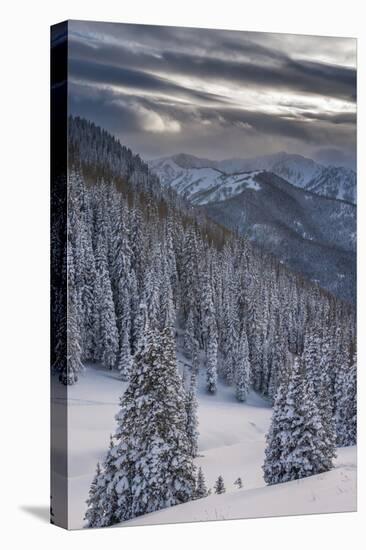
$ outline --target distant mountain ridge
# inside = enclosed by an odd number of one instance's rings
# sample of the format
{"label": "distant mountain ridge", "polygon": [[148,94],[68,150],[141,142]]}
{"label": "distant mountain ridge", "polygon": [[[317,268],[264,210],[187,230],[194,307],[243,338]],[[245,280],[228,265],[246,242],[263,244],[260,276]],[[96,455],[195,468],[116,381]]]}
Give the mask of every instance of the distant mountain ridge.
{"label": "distant mountain ridge", "polygon": [[[172,161],[182,169],[205,168],[212,168],[230,175],[240,172],[247,172],[261,170],[269,171],[284,179],[293,185],[316,193],[320,195],[356,203],[356,173],[351,169],[340,166],[326,166],[311,159],[298,155],[281,152],[276,154],[244,159],[236,158],[217,161],[199,158],[192,155],[182,153],[160,159],[153,160],[149,162],[151,168],[158,172],[167,162]],[[161,179],[163,174],[159,174]]]}
{"label": "distant mountain ridge", "polygon": [[[193,205],[204,209],[210,218],[218,223],[244,235],[267,252],[271,253],[291,269],[300,273],[310,280],[315,281],[336,295],[351,302],[355,299],[356,206],[351,202],[316,194],[315,189],[305,189],[290,183],[283,178],[268,170],[269,161],[265,169],[254,169],[258,164],[247,165],[248,171],[234,172],[229,174],[215,165],[205,166],[208,161],[183,154],[150,162],[150,169],[158,175],[162,184],[172,188]],[[223,167],[223,160],[219,165]]]}

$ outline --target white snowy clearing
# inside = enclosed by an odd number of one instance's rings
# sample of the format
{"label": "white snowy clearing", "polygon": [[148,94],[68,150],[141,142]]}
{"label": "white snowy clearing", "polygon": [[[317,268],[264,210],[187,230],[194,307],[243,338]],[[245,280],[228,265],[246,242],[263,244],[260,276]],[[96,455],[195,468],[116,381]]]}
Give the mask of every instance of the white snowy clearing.
{"label": "white snowy clearing", "polygon": [[[296,514],[356,511],[356,447],[339,449],[335,469],[328,473],[301,480],[269,487],[263,481],[261,466],[264,458],[265,436],[269,426],[272,411],[266,402],[252,391],[246,404],[236,402],[233,389],[219,382],[216,396],[205,393],[205,371],[201,370],[198,390],[199,414],[199,457],[195,464],[202,466],[208,487],[212,487],[219,474],[223,476],[227,494],[212,496],[156,512],[125,522],[121,525],[140,525],[226,519],[247,518]],[[84,526],[83,520],[89,488],[94,475],[97,461],[102,461],[109,445],[109,435],[114,432],[116,426],[114,417],[119,408],[119,398],[127,385],[118,379],[118,373],[95,367],[89,367],[81,374],[77,385],[68,387],[68,421],[69,529],[78,529]],[[243,489],[237,489],[233,482],[240,476],[243,481]]]}

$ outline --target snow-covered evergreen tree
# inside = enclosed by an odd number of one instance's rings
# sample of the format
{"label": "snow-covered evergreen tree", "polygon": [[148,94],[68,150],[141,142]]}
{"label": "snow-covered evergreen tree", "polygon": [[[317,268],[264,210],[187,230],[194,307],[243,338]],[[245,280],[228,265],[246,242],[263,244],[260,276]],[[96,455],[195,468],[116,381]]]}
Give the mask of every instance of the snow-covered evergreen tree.
{"label": "snow-covered evergreen tree", "polygon": [[78,373],[84,368],[81,360],[82,353],[81,342],[81,337],[79,329],[80,321],[80,313],[78,297],[75,286],[75,276],[73,255],[70,243],[68,249],[68,303],[67,334],[67,350],[66,363],[61,362],[62,368],[60,369],[59,380],[66,385],[71,385],[78,381]]}
{"label": "snow-covered evergreen tree", "polygon": [[236,391],[236,396],[238,400],[242,402],[246,401],[249,390],[250,380],[250,366],[249,351],[247,337],[245,329],[244,329],[241,334],[238,346],[238,351],[236,357],[235,379]]}
{"label": "snow-covered evergreen tree", "polygon": [[217,387],[217,340],[216,329],[214,325],[212,325],[209,332],[208,336],[206,358],[207,378],[206,385],[208,393],[212,394],[216,393]]}
{"label": "snow-covered evergreen tree", "polygon": [[196,389],[197,383],[195,370],[192,369],[190,383],[185,402],[187,419],[187,435],[190,454],[194,459],[197,455],[198,449],[198,438],[199,434],[198,429],[198,418],[197,411],[198,407],[196,393]]}
{"label": "snow-covered evergreen tree", "polygon": [[241,489],[243,486],[242,478],[240,477],[239,477],[235,480],[234,484],[234,486],[235,484],[238,489]]}
{"label": "snow-covered evergreen tree", "polygon": [[226,489],[224,483],[223,477],[220,475],[216,481],[214,486],[214,490],[216,494],[222,494],[226,492]]}
{"label": "snow-covered evergreen tree", "polygon": [[106,481],[106,494],[111,496],[113,504],[111,512],[105,514],[104,523],[110,525],[117,521],[121,521],[163,508],[188,501],[194,497],[195,485],[195,473],[186,433],[186,416],[184,400],[184,392],[176,364],[174,340],[168,328],[161,333],[150,331],[147,335],[143,345],[135,356],[135,362],[130,379],[130,383],[121,400],[121,409],[116,418],[118,426],[115,436],[116,445],[111,448],[107,457],[104,477]]}
{"label": "snow-covered evergreen tree", "polygon": [[117,367],[121,375],[121,379],[125,381],[129,380],[133,362],[131,352],[129,340],[129,325],[127,322],[122,329],[121,345],[119,355]]}
{"label": "snow-covered evergreen tree", "polygon": [[326,447],[326,455],[329,469],[333,467],[333,459],[336,458],[336,426],[333,411],[330,387],[329,375],[325,369],[321,371],[318,392],[315,397],[319,411],[323,429],[324,431],[324,440]]}
{"label": "snow-covered evergreen tree", "polygon": [[97,528],[101,526],[104,513],[104,509],[101,505],[101,497],[103,493],[104,489],[104,484],[102,471],[99,461],[96,468],[96,473],[91,485],[89,492],[89,496],[86,502],[88,507],[84,518],[87,523],[87,526],[90,528],[96,527]]}
{"label": "snow-covered evergreen tree", "polygon": [[199,467],[197,477],[195,493],[195,498],[198,499],[208,496],[208,492],[204,475],[201,467]]}
{"label": "snow-covered evergreen tree", "polygon": [[119,347],[119,341],[113,297],[109,274],[107,266],[105,237],[101,233],[98,239],[96,253],[96,267],[98,283],[97,301],[99,309],[99,335],[98,342],[99,356],[102,363],[106,368],[111,369],[116,365],[117,356]]}
{"label": "snow-covered evergreen tree", "polygon": [[190,311],[186,322],[184,336],[184,351],[187,356],[187,357],[192,358],[193,348],[193,343],[195,338],[194,333],[193,315],[192,311]]}
{"label": "snow-covered evergreen tree", "polygon": [[269,484],[274,484],[282,482],[286,475],[286,457],[283,448],[283,443],[288,436],[289,425],[286,416],[286,401],[288,390],[288,379],[283,379],[279,387],[275,398],[270,427],[269,431],[266,437],[267,445],[265,452],[265,459],[263,467],[264,473],[264,480]]}
{"label": "snow-covered evergreen tree", "polygon": [[307,380],[304,369],[298,357],[295,356],[288,383],[282,384],[276,397],[273,415],[269,433],[267,437],[267,445],[264,466],[264,479],[269,484],[284,482],[328,471],[332,466],[327,445],[327,439],[322,423],[311,381]]}
{"label": "snow-covered evergreen tree", "polygon": [[145,339],[149,329],[149,323],[148,310],[145,301],[141,301],[139,305],[138,310],[133,327],[133,331],[134,353],[136,353],[144,345]]}
{"label": "snow-covered evergreen tree", "polygon": [[336,405],[335,416],[337,439],[338,446],[346,446],[355,445],[357,440],[357,364],[356,353],[354,353],[351,364],[343,364],[339,370],[336,385]]}

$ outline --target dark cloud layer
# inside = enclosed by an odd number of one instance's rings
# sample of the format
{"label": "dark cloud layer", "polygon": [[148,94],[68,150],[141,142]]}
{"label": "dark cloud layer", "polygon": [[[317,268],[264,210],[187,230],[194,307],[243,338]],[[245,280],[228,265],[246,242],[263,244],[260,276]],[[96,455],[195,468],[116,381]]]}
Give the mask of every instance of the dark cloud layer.
{"label": "dark cloud layer", "polygon": [[355,130],[356,70],[352,61],[353,40],[312,37],[299,37],[253,33],[160,27],[71,22],[69,38],[70,107],[73,113],[87,116],[115,133],[145,156],[158,156],[183,151],[220,158],[263,154],[285,149],[306,154],[315,150],[341,151],[340,157],[355,158]]}

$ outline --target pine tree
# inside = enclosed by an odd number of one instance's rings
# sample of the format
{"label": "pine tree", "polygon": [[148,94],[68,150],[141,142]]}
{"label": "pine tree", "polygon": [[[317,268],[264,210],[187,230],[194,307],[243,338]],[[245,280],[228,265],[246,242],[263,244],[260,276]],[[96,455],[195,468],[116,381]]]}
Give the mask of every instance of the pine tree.
{"label": "pine tree", "polygon": [[272,361],[269,381],[268,384],[268,396],[273,404],[283,373],[287,368],[288,359],[285,346],[283,341],[281,338],[281,330],[279,326],[275,336],[274,343],[274,347],[272,355]]}
{"label": "pine tree", "polygon": [[319,344],[318,339],[315,333],[311,333],[308,331],[305,335],[304,343],[304,347],[303,358],[304,365],[308,379],[311,380],[314,385],[314,387],[318,387],[320,378],[319,365],[320,356],[319,349]]}
{"label": "pine tree", "polygon": [[187,357],[192,358],[193,348],[194,334],[193,315],[192,311],[190,311],[185,325],[184,340],[184,351],[187,356]]}
{"label": "pine tree", "polygon": [[243,483],[241,477],[239,477],[235,480],[234,485],[236,485],[238,489],[241,489],[243,487]]}
{"label": "pine tree", "polygon": [[332,466],[330,461],[326,435],[317,406],[314,392],[311,381],[307,381],[303,367],[296,355],[292,368],[288,385],[284,384],[280,387],[275,403],[271,425],[267,440],[266,456],[263,468],[265,481],[270,484],[293,480],[328,471]]}
{"label": "pine tree", "polygon": [[115,435],[116,445],[109,451],[105,469],[106,493],[115,502],[110,513],[105,514],[104,523],[108,525],[163,508],[188,501],[194,497],[195,483],[194,466],[190,455],[186,429],[186,417],[181,379],[177,370],[173,337],[167,328],[161,333],[149,331],[142,347],[136,354],[134,367],[131,374],[130,383],[121,400],[121,408],[116,417],[118,427]]}
{"label": "pine tree", "polygon": [[207,376],[207,389],[208,393],[212,394],[216,393],[217,387],[217,339],[216,330],[214,326],[212,325],[208,335],[207,352],[206,356]]}
{"label": "pine tree", "polygon": [[209,274],[205,269],[203,276],[202,286],[200,294],[201,294],[201,336],[203,347],[206,351],[208,344],[213,324],[216,322],[215,317],[215,312],[213,300],[213,296],[212,285],[210,279]]}
{"label": "pine tree", "polygon": [[235,377],[236,357],[238,348],[239,340],[238,330],[239,326],[238,316],[235,308],[232,302],[232,296],[227,292],[225,296],[224,311],[224,318],[223,322],[224,326],[222,341],[223,362],[221,369],[223,375],[229,384],[234,383]]}
{"label": "pine tree", "polygon": [[82,352],[81,345],[81,337],[79,329],[80,323],[80,314],[79,303],[75,285],[75,276],[73,256],[71,245],[69,242],[68,249],[68,300],[67,323],[67,349],[66,362],[61,361],[61,367],[59,376],[59,380],[66,385],[71,385],[77,382],[78,378],[78,373],[83,370],[83,365],[81,359]]}
{"label": "pine tree", "polygon": [[214,490],[216,494],[222,494],[226,492],[223,477],[220,475],[215,483],[214,488]]}
{"label": "pine tree", "polygon": [[289,437],[288,433],[289,425],[286,415],[286,401],[288,390],[288,379],[283,379],[281,384],[278,388],[274,403],[272,418],[269,431],[266,437],[267,445],[265,452],[265,459],[263,467],[264,473],[264,480],[269,484],[280,483],[284,478],[286,474],[286,458],[283,451],[283,442],[285,438]]}
{"label": "pine tree", "polygon": [[197,237],[195,232],[191,226],[187,232],[184,242],[182,258],[181,274],[182,286],[182,304],[186,317],[191,310],[193,316],[194,327],[198,319],[197,303],[198,275],[198,254]]}
{"label": "pine tree", "polygon": [[98,239],[96,258],[96,263],[98,283],[98,290],[97,297],[99,308],[99,336],[98,340],[99,356],[102,363],[106,368],[111,369],[115,366],[119,347],[119,341],[113,297],[110,279],[107,267],[106,256],[106,248],[105,239],[102,232]]}
{"label": "pine tree", "polygon": [[161,319],[160,326],[162,329],[166,327],[170,329],[173,336],[175,332],[176,314],[173,299],[173,293],[169,278],[168,278],[166,274],[165,282],[163,282],[160,288],[161,304]]}
{"label": "pine tree", "polygon": [[198,342],[194,337],[192,344],[192,370],[196,375],[197,377],[199,374],[199,346]]}
{"label": "pine tree", "polygon": [[123,329],[121,341],[121,345],[117,367],[121,375],[121,379],[124,381],[128,381],[130,376],[131,371],[133,362],[130,348],[129,337],[129,324],[125,324]]}
{"label": "pine tree", "polygon": [[190,454],[194,459],[197,455],[198,449],[198,438],[199,434],[198,429],[198,422],[197,409],[198,407],[196,395],[196,388],[197,384],[196,377],[196,373],[192,369],[189,389],[186,395],[186,402],[187,428],[187,435],[189,447]]}
{"label": "pine tree", "polygon": [[243,330],[240,338],[237,355],[236,356],[235,382],[236,386],[236,396],[238,400],[242,402],[246,400],[249,392],[250,376],[250,365],[248,344],[246,332],[247,331]]}
{"label": "pine tree", "polygon": [[355,352],[350,365],[344,364],[339,369],[336,384],[336,405],[335,416],[337,439],[338,446],[346,446],[355,445],[357,441],[357,361]]}
{"label": "pine tree", "polygon": [[138,310],[135,321],[133,327],[133,335],[134,349],[134,353],[137,353],[144,345],[145,339],[149,329],[150,324],[149,323],[148,311],[147,308],[146,303],[143,299],[139,305]]}
{"label": "pine tree", "polygon": [[208,496],[208,492],[204,475],[201,467],[199,467],[197,477],[195,493],[195,498],[198,499],[203,498]]}
{"label": "pine tree", "polygon": [[85,515],[85,519],[89,528],[100,527],[102,520],[104,512],[103,507],[100,506],[101,498],[104,489],[103,478],[102,470],[99,461],[96,468],[96,473],[91,485],[89,492],[89,497],[86,502],[88,507]]}
{"label": "pine tree", "polygon": [[318,391],[317,399],[317,403],[324,432],[324,441],[326,445],[326,457],[328,464],[328,469],[333,468],[333,459],[336,458],[336,428],[333,411],[331,396],[331,390],[329,376],[326,370],[322,370],[320,377],[320,387]]}
{"label": "pine tree", "polygon": [[114,437],[110,435],[109,449],[103,463],[102,474],[100,485],[101,486],[100,495],[98,502],[98,507],[102,514],[99,527],[103,527],[112,525],[118,523],[126,510],[121,508],[119,504],[117,489],[113,482],[118,472],[119,476],[124,470],[117,464],[116,460],[118,456],[117,452],[117,448],[114,442]]}

